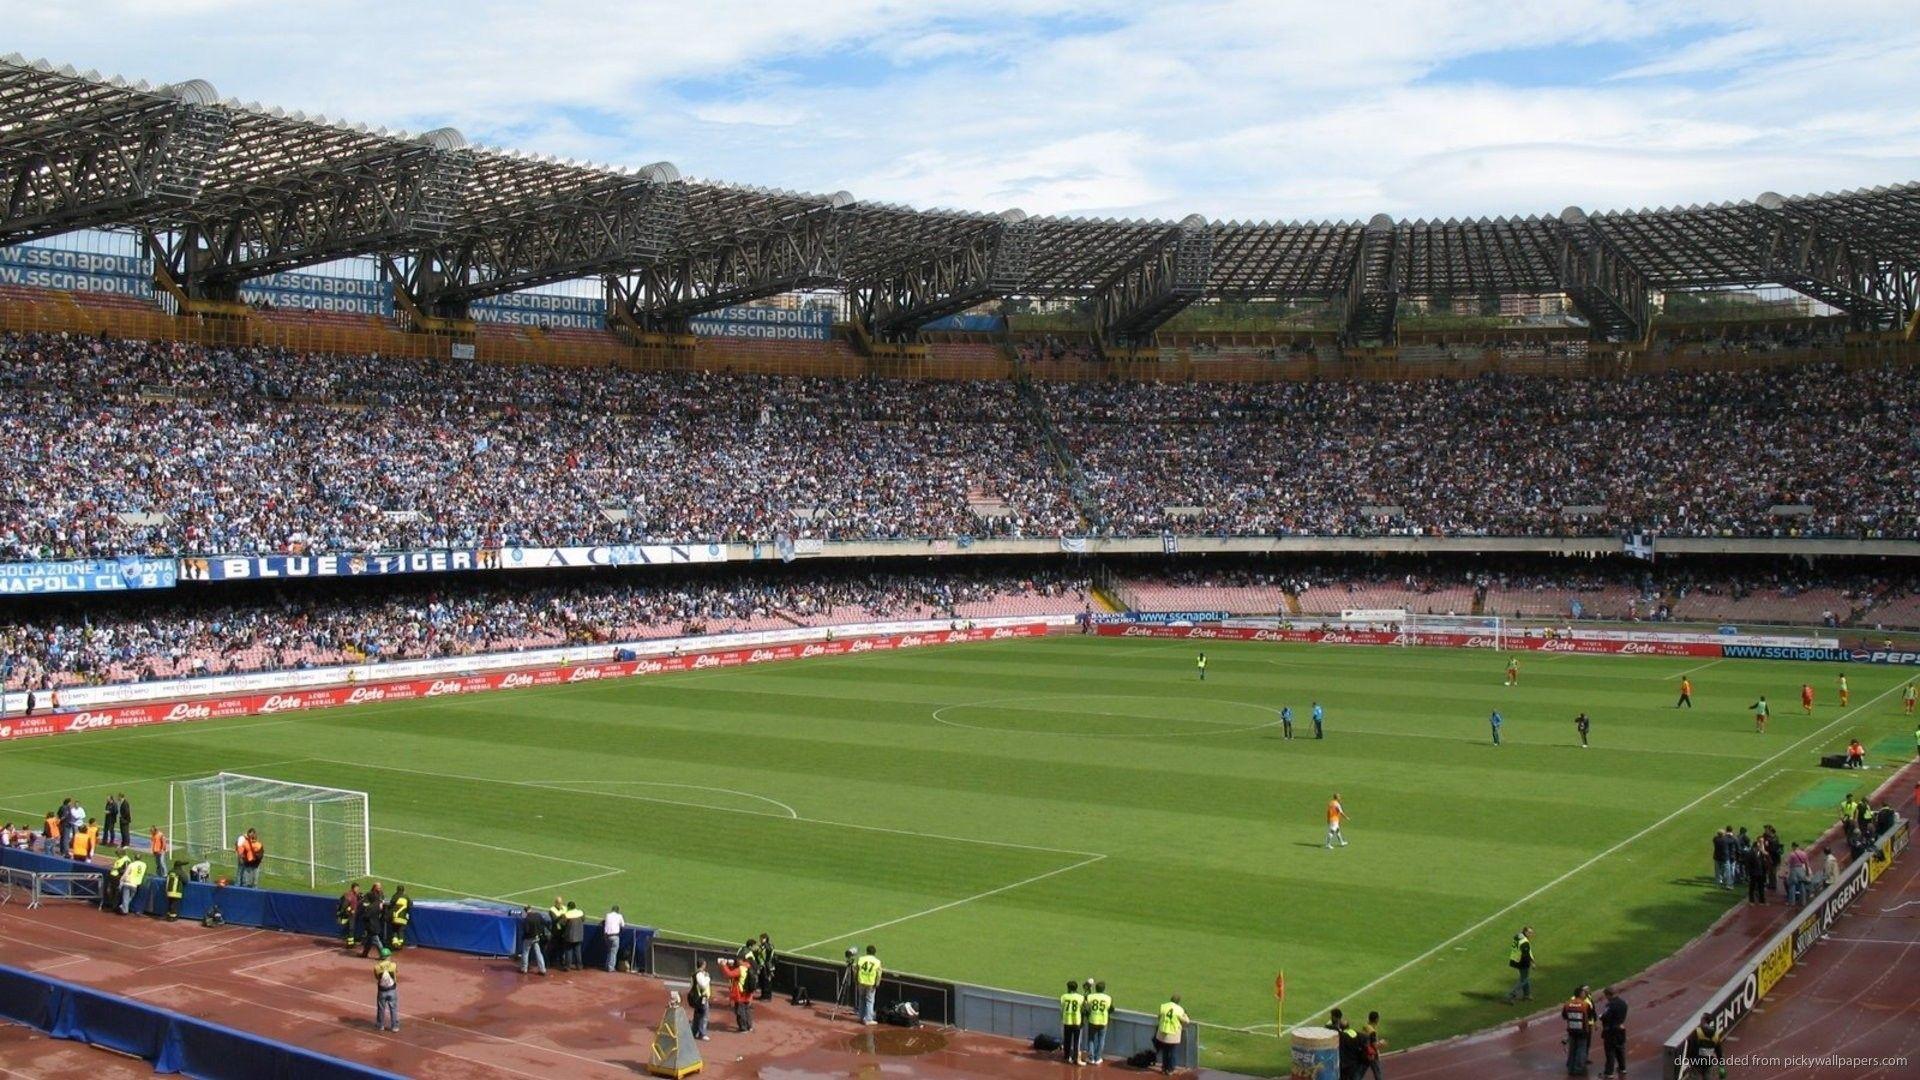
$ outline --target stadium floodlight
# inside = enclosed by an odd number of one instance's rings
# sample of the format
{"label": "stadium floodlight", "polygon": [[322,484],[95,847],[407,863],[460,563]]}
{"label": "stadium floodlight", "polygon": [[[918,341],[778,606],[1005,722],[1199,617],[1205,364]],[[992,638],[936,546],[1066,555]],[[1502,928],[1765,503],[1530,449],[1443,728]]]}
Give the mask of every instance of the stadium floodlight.
{"label": "stadium floodlight", "polygon": [[254,828],[265,847],[265,860],[290,872],[303,871],[310,886],[371,876],[368,796],[361,792],[228,772],[169,783],[168,823],[176,849],[192,861],[211,860],[233,851],[237,837]]}

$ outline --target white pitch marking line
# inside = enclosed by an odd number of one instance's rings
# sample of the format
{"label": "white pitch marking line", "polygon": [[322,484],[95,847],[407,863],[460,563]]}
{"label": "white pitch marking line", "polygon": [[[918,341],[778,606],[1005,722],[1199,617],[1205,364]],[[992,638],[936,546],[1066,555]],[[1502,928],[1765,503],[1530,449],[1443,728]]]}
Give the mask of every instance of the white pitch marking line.
{"label": "white pitch marking line", "polygon": [[1760,781],[1742,791],[1726,801],[1723,806],[1731,807],[1738,803],[1776,778],[1791,771],[1787,769],[1780,769],[1770,773]]}
{"label": "white pitch marking line", "polygon": [[642,780],[595,780],[563,778],[559,780],[526,781],[526,783],[553,786],[568,784],[577,785],[638,785],[723,793],[760,801],[779,807],[791,818],[800,818],[798,811],[784,802],[750,792],[718,787]]}
{"label": "white pitch marking line", "polygon": [[326,759],[310,759],[360,769],[369,769],[449,779],[560,791],[575,795],[590,794],[605,797],[684,807],[713,812],[727,813],[888,834],[1090,858],[1096,856],[1104,858],[1104,853],[1014,842],[966,837],[806,817],[789,818],[782,814],[742,808],[724,807],[615,792],[583,792],[578,789],[534,782],[509,780],[491,777],[423,770]]}
{"label": "white pitch marking line", "polygon": [[1003,893],[1102,861],[1107,856],[1095,855],[1086,859],[1015,882],[951,901],[914,913],[797,947],[796,952],[804,952],[822,945],[856,937],[955,908],[982,899]]}
{"label": "white pitch marking line", "polygon": [[537,886],[501,895],[505,897],[521,896],[530,893],[542,893],[549,889],[558,890],[572,886],[626,873],[625,870],[614,869],[602,873],[555,883]]}
{"label": "white pitch marking line", "polygon": [[[1259,724],[1230,726],[1237,722],[1217,719],[1159,717],[1107,711],[1073,709],[1061,710],[1062,716],[1105,716],[1153,721],[1165,724],[1185,722],[1216,725],[1216,731],[1169,731],[1133,733],[1056,731],[1022,731],[1016,728],[999,728],[963,723],[940,715],[952,709],[979,708],[1023,702],[1045,701],[1051,698],[1070,698],[1072,695],[1024,695],[971,702],[953,703],[936,707],[930,715],[937,723],[956,728],[999,734],[1049,735],[1086,738],[1137,738],[1198,737],[1247,733],[1275,727],[1281,723],[1277,709],[1245,702],[1203,700],[1211,704],[1239,706],[1274,715],[1275,719]],[[1155,695],[1116,694],[1095,696],[1149,700],[1167,700]]]}
{"label": "white pitch marking line", "polygon": [[1724,657],[1669,675],[1663,675],[1649,676],[1649,678],[1668,679],[1680,678],[1724,662],[1728,657]]}
{"label": "white pitch marking line", "polygon": [[[59,794],[63,795],[78,791],[100,790],[180,778],[206,776],[207,772],[202,770],[112,781],[104,783],[81,783],[65,785],[61,788],[38,791],[0,794],[4,798],[32,798],[38,796]],[[259,769],[308,761],[309,757],[242,764],[238,768]],[[72,747],[64,742],[62,746]]]}
{"label": "white pitch marking line", "polygon": [[[1658,820],[1618,842],[1428,950],[1343,996],[1340,1001],[1357,1000],[1374,988],[1412,968],[1570,879],[1584,870],[1645,837],[1756,772],[1769,766],[1806,743],[1824,736],[1828,731],[1902,688],[1896,684],[1792,743]],[[1335,1006],[1331,1003],[1321,1009],[1307,1011],[1309,1017],[1324,1015]]]}
{"label": "white pitch marking line", "polygon": [[460,844],[524,857],[529,856],[544,860],[567,863],[612,873],[624,872],[623,869],[589,861],[543,854],[522,848],[513,848],[482,842],[434,835],[407,829],[373,826],[372,831],[401,834],[442,842]]}

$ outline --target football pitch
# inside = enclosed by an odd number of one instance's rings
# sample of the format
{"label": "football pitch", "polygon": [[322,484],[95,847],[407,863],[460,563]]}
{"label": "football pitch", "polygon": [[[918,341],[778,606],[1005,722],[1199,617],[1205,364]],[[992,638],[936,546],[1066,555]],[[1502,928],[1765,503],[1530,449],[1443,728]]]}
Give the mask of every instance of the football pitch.
{"label": "football pitch", "polygon": [[[1911,750],[1894,668],[1851,666],[1852,709],[1836,704],[1838,665],[1524,654],[1518,687],[1503,687],[1504,655],[1481,651],[1207,642],[1208,678],[1197,679],[1194,643],[1077,636],[914,650],[27,741],[0,747],[0,814],[32,821],[71,793],[96,815],[107,794],[128,794],[139,831],[165,819],[167,780],[228,770],[369,792],[375,875],[425,895],[461,894],[543,905],[561,892],[596,915],[617,902],[632,922],[730,943],[767,930],[780,950],[829,957],[871,942],[892,969],[1052,995],[1088,974],[1105,980],[1121,1007],[1150,1010],[1176,989],[1201,1023],[1204,1064],[1271,1075],[1286,1068],[1271,986],[1285,969],[1288,1025],[1337,1006],[1383,1012],[1383,1034],[1398,1048],[1509,1018],[1506,942],[1523,922],[1537,927],[1536,1009],[1580,982],[1599,984],[1634,973],[1688,941],[1736,899],[1709,882],[1709,837],[1720,825],[1776,825],[1788,842],[1812,838],[1835,816],[1837,772],[1814,766],[1857,734],[1884,767]],[[1350,814],[1346,849],[1325,850],[1325,802],[1337,790]],[[1763,692],[1776,706],[1769,732],[1755,735],[1747,705]],[[1593,715],[1592,749],[1580,749],[1571,718],[1582,709]],[[1696,709],[1673,708],[1680,674],[1694,679]],[[1315,741],[1307,712],[1315,699],[1327,709],[1326,739]],[[1803,680],[1821,695],[1813,718],[1799,714]],[[1294,709],[1297,738],[1282,740],[1278,708]],[[1503,747],[1491,746],[1487,715],[1504,713]],[[1864,791],[1886,774],[1878,768],[1856,778]]]}

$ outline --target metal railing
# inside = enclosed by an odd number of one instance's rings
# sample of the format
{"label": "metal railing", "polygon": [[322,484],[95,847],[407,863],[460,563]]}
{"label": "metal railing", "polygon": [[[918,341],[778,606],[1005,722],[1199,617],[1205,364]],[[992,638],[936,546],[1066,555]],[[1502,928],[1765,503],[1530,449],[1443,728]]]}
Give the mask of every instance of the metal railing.
{"label": "metal railing", "polygon": [[97,905],[102,902],[105,878],[101,871],[50,872],[34,872],[11,867],[0,867],[0,906],[24,898],[29,909],[38,908],[44,900],[77,900]]}

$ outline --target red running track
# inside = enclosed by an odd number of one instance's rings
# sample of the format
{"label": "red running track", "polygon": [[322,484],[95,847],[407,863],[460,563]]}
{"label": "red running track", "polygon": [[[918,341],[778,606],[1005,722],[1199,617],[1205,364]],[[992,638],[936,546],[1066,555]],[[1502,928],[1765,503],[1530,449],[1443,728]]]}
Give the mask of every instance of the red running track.
{"label": "red running track", "polygon": [[[1906,1066],[1823,1067],[1818,1064],[1729,1067],[1729,1078],[1776,1080],[1845,1077],[1849,1080],[1920,1080],[1920,849],[1919,845],[1903,855],[1837,925],[1829,939],[1814,946],[1750,1018],[1737,1027],[1726,1045],[1729,1056],[1906,1056]],[[1634,1077],[1661,1077],[1664,1040],[1698,1011],[1751,953],[1801,912],[1782,903],[1756,905],[1740,902],[1698,939],[1641,974],[1615,986],[1630,1006],[1627,1063]],[[1508,1077],[1565,1076],[1565,1055],[1555,1006],[1493,1029],[1388,1055],[1382,1072],[1396,1080],[1497,1080]],[[1920,767],[1908,766],[1880,787],[1892,803],[1912,813],[1901,793],[1911,791]],[[1591,1053],[1590,1074],[1598,1077],[1602,1058],[1597,1042]]]}
{"label": "red running track", "polygon": [[[105,913],[85,904],[51,901],[36,910],[0,906],[0,955],[7,963],[353,1061],[428,1080],[523,1080],[533,1078],[629,1080],[645,1074],[652,1029],[662,1014],[669,986],[655,978],[592,970],[548,976],[520,975],[512,961],[414,949],[399,953],[401,1032],[381,1033],[372,1026],[372,964],[336,941],[231,926],[218,928]],[[778,999],[757,1005],[755,1030],[738,1034],[726,1006],[716,1005],[701,1077],[813,1080],[884,1076],[889,1080],[958,1080],[1002,1076],[1015,1080],[1086,1080],[1091,1075],[1017,1041],[939,1028],[862,1028],[817,1007],[796,1007]],[[0,1023],[0,1080],[117,1080],[154,1075],[147,1063]],[[1181,1070],[1182,1080],[1244,1080],[1212,1071]]]}

